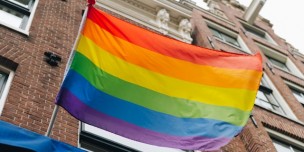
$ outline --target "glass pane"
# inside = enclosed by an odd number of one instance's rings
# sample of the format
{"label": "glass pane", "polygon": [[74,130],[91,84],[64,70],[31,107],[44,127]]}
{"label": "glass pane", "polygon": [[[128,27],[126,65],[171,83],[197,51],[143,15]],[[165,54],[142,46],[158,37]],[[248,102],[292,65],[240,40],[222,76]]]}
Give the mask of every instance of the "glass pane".
{"label": "glass pane", "polygon": [[9,74],[4,73],[0,71],[0,97],[1,97],[3,90],[5,86],[8,75]]}
{"label": "glass pane", "polygon": [[273,140],[273,143],[277,151],[278,152],[292,152],[290,148],[290,146],[275,140]]}
{"label": "glass pane", "polygon": [[21,6],[28,8],[30,3],[32,0],[8,0],[10,1]]}
{"label": "glass pane", "polygon": [[14,27],[19,28],[22,22],[22,20],[24,16],[24,15],[9,8],[2,5],[0,5],[0,17],[1,15],[0,21],[6,24],[10,25]]}
{"label": "glass pane", "polygon": [[286,64],[278,60],[274,59],[270,57],[267,57],[271,63],[280,68],[286,71],[290,71],[286,65]]}
{"label": "glass pane", "polygon": [[295,93],[293,93],[296,98],[300,103],[304,104],[304,95],[300,95]]}
{"label": "glass pane", "polygon": [[223,37],[225,42],[226,42],[235,46],[239,46],[238,47],[240,46],[237,40],[237,39],[227,35],[223,34],[222,35]]}
{"label": "glass pane", "polygon": [[101,129],[87,124],[84,124],[84,126],[82,130],[93,134],[104,138],[126,146],[140,151],[149,152],[184,152],[183,150],[170,148],[156,146],[143,143],[132,140],[115,134]]}
{"label": "glass pane", "polygon": [[265,102],[269,102],[266,96],[265,95],[262,91],[258,91],[257,95],[257,99],[258,98],[265,101]]}
{"label": "glass pane", "polygon": [[303,152],[304,150],[301,150],[293,147],[293,151],[296,152]]}
{"label": "glass pane", "polygon": [[294,93],[293,94],[300,103],[304,104],[304,93],[294,89],[292,89],[290,90]]}
{"label": "glass pane", "polygon": [[258,91],[257,96],[255,102],[256,104],[270,110],[274,110],[273,106],[271,104],[265,95],[262,91]]}
{"label": "glass pane", "polygon": [[221,36],[220,32],[212,28],[210,28],[211,31],[213,35],[214,36],[223,40],[222,36]]}

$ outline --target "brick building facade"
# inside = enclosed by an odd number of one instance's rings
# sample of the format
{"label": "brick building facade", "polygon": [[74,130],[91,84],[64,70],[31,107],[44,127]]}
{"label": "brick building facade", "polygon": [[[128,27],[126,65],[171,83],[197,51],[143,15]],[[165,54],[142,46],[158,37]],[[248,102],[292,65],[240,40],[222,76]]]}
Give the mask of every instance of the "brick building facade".
{"label": "brick building facade", "polygon": [[[45,134],[51,117],[54,106],[54,100],[59,89],[63,76],[67,60],[77,34],[81,18],[82,11],[85,7],[85,1],[65,1],[57,0],[53,1],[43,0],[36,0],[20,1],[1,1],[0,6],[2,12],[13,12],[16,6],[23,6],[20,2],[24,2],[26,7],[20,9],[16,9],[16,12],[28,9],[31,13],[26,17],[30,18],[32,14],[32,20],[29,19],[26,24],[30,26],[29,30],[18,25],[19,21],[8,23],[2,20],[8,20],[10,16],[5,16],[5,14],[1,14],[0,39],[0,68],[9,78],[12,77],[12,81],[8,80],[5,85],[10,88],[3,88],[9,90],[6,99],[1,100],[3,107],[0,119],[33,131],[41,134]],[[76,146],[78,142],[78,121],[63,110],[60,110],[51,137],[68,143]],[[44,52],[52,52],[62,57],[62,60],[58,66],[51,66],[45,61],[46,59]],[[12,15],[19,16],[23,21],[25,17],[16,13]],[[3,91],[2,97],[7,95]]]}
{"label": "brick building facade", "polygon": [[[244,18],[247,8],[233,0],[219,0],[207,1],[209,8],[208,10],[203,9],[190,0],[165,0],[147,1],[130,0],[108,1],[99,0],[96,7],[139,26],[182,41],[203,47],[224,51],[246,54],[253,54],[260,51],[263,57],[264,75],[251,118],[240,134],[229,144],[222,148],[222,151],[233,152],[273,152],[277,150],[304,151],[304,55],[300,53],[289,43],[275,34],[269,21],[259,15],[251,24]],[[0,11],[15,15],[14,20],[9,22],[1,17],[0,22],[0,73],[2,77],[0,81],[0,110],[1,114],[0,119],[5,121],[45,135],[54,107],[54,101],[63,77],[66,64],[79,28],[82,12],[85,7],[85,1],[65,0],[55,0],[51,1],[43,0],[0,0]],[[74,145],[97,151],[145,151],[145,145],[143,149],[136,149],[136,143],[126,144],[121,139],[105,134],[99,134],[94,130],[84,124],[81,124],[64,110],[60,108],[51,136],[53,138]],[[51,66],[46,62],[47,58],[43,53],[50,52],[59,55],[62,59],[57,66]],[[161,13],[168,13],[170,18],[166,20],[166,25],[158,21],[162,19]],[[183,150],[164,149],[153,147],[147,147],[153,151],[181,151]]]}

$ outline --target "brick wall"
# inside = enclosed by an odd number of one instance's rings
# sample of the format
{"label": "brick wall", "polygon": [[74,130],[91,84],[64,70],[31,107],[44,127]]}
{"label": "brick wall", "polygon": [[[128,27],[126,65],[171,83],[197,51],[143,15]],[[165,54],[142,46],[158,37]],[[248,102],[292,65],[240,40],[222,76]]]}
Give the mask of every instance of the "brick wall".
{"label": "brick wall", "polygon": [[[238,151],[243,152],[247,151],[252,152],[274,152],[276,151],[268,134],[265,128],[268,128],[300,141],[304,141],[304,126],[303,124],[274,113],[259,106],[255,106],[253,112],[254,118],[257,122],[257,126],[253,125],[252,121],[249,119],[247,124],[239,135],[228,145],[222,148],[222,151],[233,152],[237,152]],[[193,11],[192,21],[191,21],[194,26],[195,31],[194,36],[195,44],[204,47],[212,48],[206,36],[213,37],[204,20],[208,20],[218,24],[238,34],[246,44],[249,49],[254,53],[259,52],[259,47],[254,43],[258,42],[276,50],[285,55],[303,72],[304,65],[302,62],[303,58],[299,56],[291,54],[290,48],[284,40],[275,34],[270,24],[262,20],[256,20],[255,25],[267,32],[274,40],[279,45],[275,45],[260,38],[247,35],[244,34],[241,23],[243,11],[224,4],[220,2],[218,4],[229,20],[234,25],[232,25],[209,14],[204,13],[198,10]],[[276,68],[274,68],[272,72],[265,64],[267,60],[265,56],[263,56],[264,64],[264,71],[269,77],[291,109],[298,119],[298,121],[304,122],[304,108],[295,98],[290,90],[284,81],[289,81],[303,87],[304,79],[300,78]],[[219,41],[212,39],[216,50],[222,50],[231,52],[242,53],[242,52]]]}
{"label": "brick wall", "polygon": [[[18,65],[2,114],[0,119],[22,127],[36,132],[41,134],[45,134],[51,117],[54,106],[54,101],[63,77],[66,63],[76,37],[81,18],[82,11],[85,7],[85,0],[39,0],[37,8],[30,30],[29,37],[1,25],[0,28],[0,58],[9,60]],[[78,122],[64,110],[60,108],[51,137],[77,146],[78,134]],[[52,67],[44,61],[44,51],[51,51],[61,56],[63,60],[58,67]],[[0,60],[0,65],[7,66],[4,61]]]}
{"label": "brick wall", "polygon": [[[73,0],[66,1],[62,0],[39,0],[37,9],[30,31],[30,35],[27,36],[0,25],[0,64],[16,70],[9,94],[0,119],[45,135],[53,111],[55,98],[62,80],[67,60],[77,34],[78,29],[81,18],[81,13],[85,6],[85,1]],[[228,145],[221,150],[229,152],[240,152],[251,151],[256,152],[275,151],[272,142],[265,129],[265,127],[278,131],[293,138],[304,141],[304,126],[301,124],[271,112],[260,107],[256,106],[253,111],[254,117],[257,122],[257,127],[249,120],[243,131]],[[246,36],[240,29],[242,25],[238,22],[242,16],[242,11],[234,9],[220,3],[220,6],[233,26],[210,15],[194,10],[193,15],[192,22],[194,26],[194,41],[196,45],[205,47],[212,48],[207,38],[212,35],[203,19],[207,19],[223,26],[239,34],[249,48],[253,53],[258,52],[259,48],[254,43],[259,42],[274,48],[286,55],[297,65],[302,72],[304,71],[304,58],[298,56],[294,57],[287,51],[288,47],[283,39],[275,35],[269,23],[266,23],[260,20],[255,24],[265,30],[280,46],[276,46],[255,38]],[[282,78],[295,83],[303,84],[303,80],[275,69],[275,73],[271,72],[269,68],[265,66],[265,71],[289,105],[299,120],[304,121],[304,109],[295,99],[284,82]],[[60,108],[51,137],[71,144],[77,146],[79,122],[71,116],[64,110]],[[44,60],[44,51],[51,51],[61,56],[63,60],[58,67],[50,67]],[[242,53],[234,48],[214,39],[215,49],[228,51]],[[116,14],[114,15],[130,22],[133,22]]]}

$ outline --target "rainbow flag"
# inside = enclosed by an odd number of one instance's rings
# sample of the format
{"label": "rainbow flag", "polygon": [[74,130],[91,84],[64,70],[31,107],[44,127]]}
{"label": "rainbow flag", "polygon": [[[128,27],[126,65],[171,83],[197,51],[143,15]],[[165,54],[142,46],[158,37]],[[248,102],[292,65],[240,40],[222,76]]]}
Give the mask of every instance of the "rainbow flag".
{"label": "rainbow flag", "polygon": [[242,55],[212,50],[195,46],[162,36],[123,21],[90,6],[85,24],[76,48],[74,58],[57,98],[56,103],[64,108],[71,114],[79,120],[130,139],[154,145],[191,150],[215,150],[225,145],[240,132],[246,123],[252,110],[262,73],[261,58],[259,54],[253,56],[249,55]]}

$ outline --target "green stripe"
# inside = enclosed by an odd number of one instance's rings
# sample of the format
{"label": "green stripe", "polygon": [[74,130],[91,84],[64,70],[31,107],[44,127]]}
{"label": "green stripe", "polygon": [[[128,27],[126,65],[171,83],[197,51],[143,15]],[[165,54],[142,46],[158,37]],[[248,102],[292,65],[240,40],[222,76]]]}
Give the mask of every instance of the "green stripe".
{"label": "green stripe", "polygon": [[[76,51],[74,58],[71,68],[80,74],[88,80],[95,88],[115,97],[122,99],[127,101],[147,108],[155,111],[164,113],[178,117],[185,118],[206,118],[224,121],[238,126],[244,126],[246,123],[250,112],[245,112],[241,110],[234,108],[205,104],[200,102],[192,101],[184,99],[171,97],[166,95],[155,92],[128,82],[122,80],[107,73],[103,71],[97,67],[88,59],[80,53]],[[127,94],[122,90],[128,90],[128,92],[135,92],[132,94]]]}

